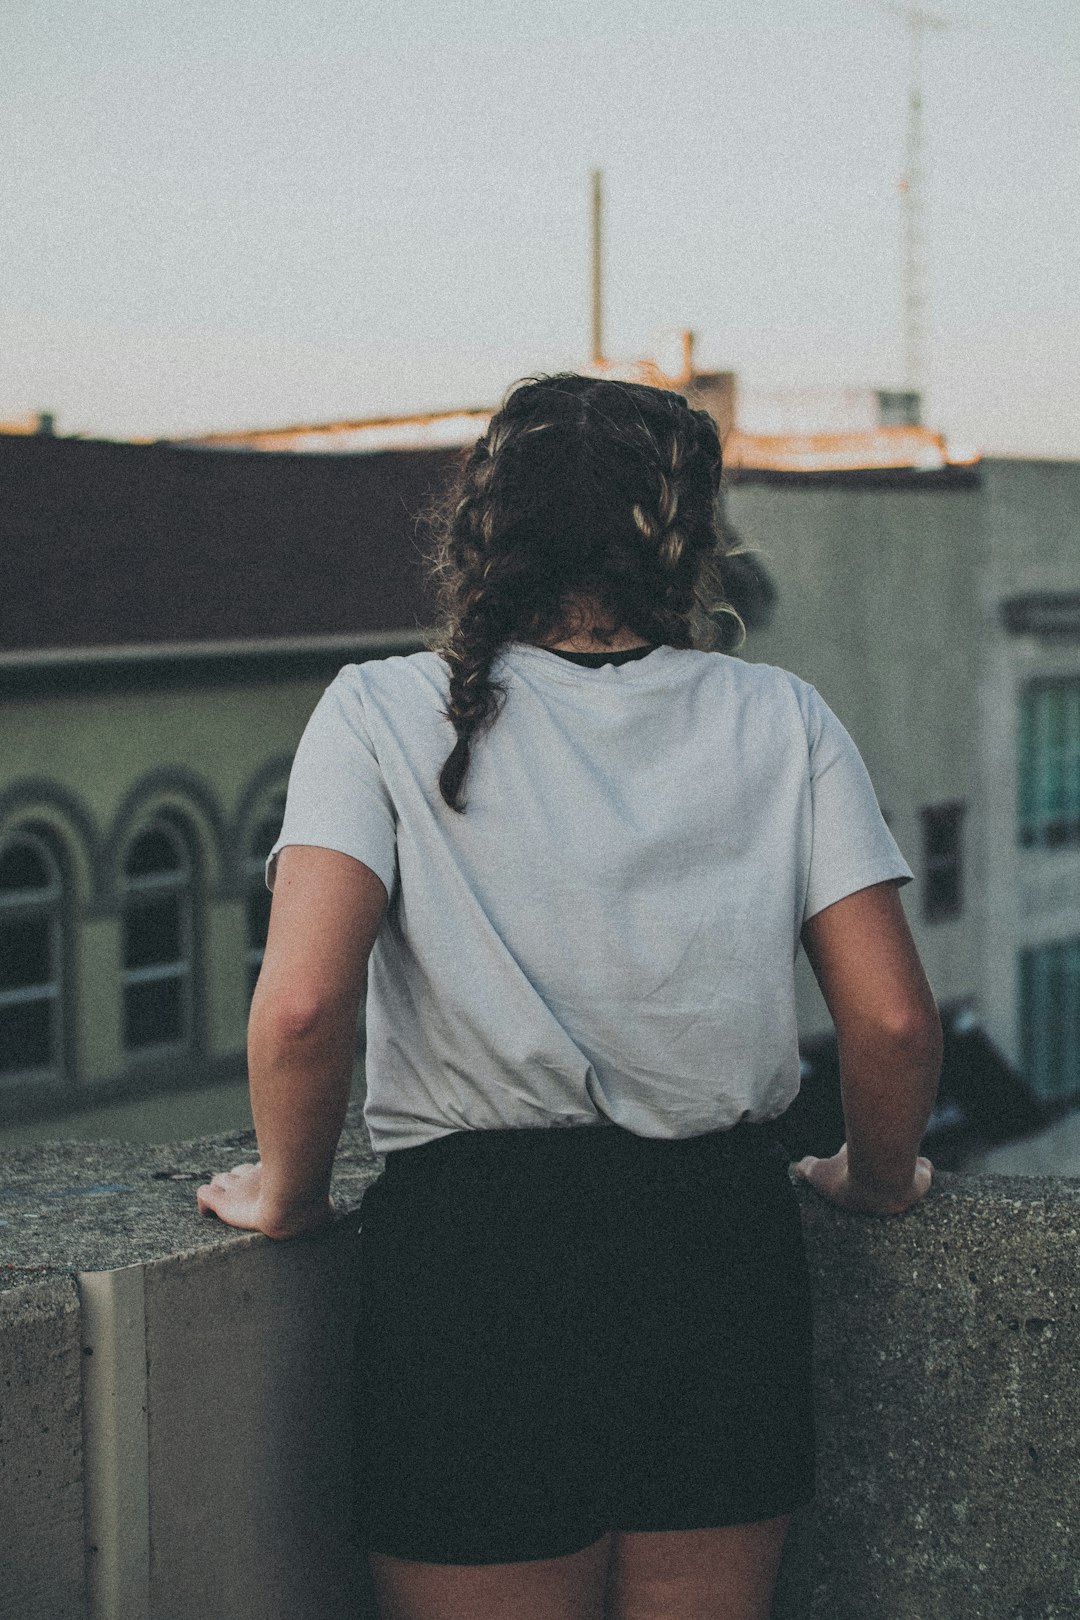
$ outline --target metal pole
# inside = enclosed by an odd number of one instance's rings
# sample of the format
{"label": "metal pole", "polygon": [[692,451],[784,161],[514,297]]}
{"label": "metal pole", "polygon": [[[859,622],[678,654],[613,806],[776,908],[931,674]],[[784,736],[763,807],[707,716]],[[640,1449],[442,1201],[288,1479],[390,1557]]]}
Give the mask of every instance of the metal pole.
{"label": "metal pole", "polygon": [[908,14],[909,57],[908,111],[905,172],[902,184],[904,235],[904,379],[907,390],[921,392],[924,384],[925,310],[925,265],[923,212],[924,198],[922,94],[922,53],[924,17],[913,8]]}
{"label": "metal pole", "polygon": [[931,30],[939,31],[951,25],[946,19],[932,15],[915,4],[905,5],[886,0],[881,8],[904,20],[908,31],[908,82],[905,169],[900,182],[903,234],[903,336],[904,386],[909,391],[921,394],[926,384],[926,271],[924,139],[922,86],[924,37]]}
{"label": "metal pole", "polygon": [[604,358],[603,331],[602,228],[602,171],[596,168],[592,171],[591,224],[591,292],[592,364],[601,364]]}

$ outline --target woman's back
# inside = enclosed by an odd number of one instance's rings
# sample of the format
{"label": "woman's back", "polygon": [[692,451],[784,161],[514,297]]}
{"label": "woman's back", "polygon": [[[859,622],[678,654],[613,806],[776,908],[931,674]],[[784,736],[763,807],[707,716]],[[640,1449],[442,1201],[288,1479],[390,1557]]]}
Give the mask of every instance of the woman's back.
{"label": "woman's back", "polygon": [[505,695],[500,717],[473,747],[466,815],[448,809],[437,783],[446,748],[447,670],[433,653],[348,667],[326,692],[301,745],[280,843],[321,844],[351,853],[381,876],[392,902],[371,959],[368,1010],[368,1125],[378,1151],[394,1151],[454,1130],[614,1122],[645,1136],[680,1137],[780,1114],[798,1091],[793,965],[803,920],[856,888],[910,874],[884,824],[854,744],[814,690],[787,672],[716,654],[660,646],[628,662],[587,669],[546,649],[512,642],[492,672]]}

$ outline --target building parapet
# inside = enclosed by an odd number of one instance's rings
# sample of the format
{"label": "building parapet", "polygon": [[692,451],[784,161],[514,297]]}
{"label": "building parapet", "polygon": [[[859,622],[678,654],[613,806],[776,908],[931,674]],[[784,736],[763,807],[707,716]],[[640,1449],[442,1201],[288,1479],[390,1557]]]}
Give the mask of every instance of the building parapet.
{"label": "building parapet", "polygon": [[311,679],[331,679],[344,663],[411,654],[424,649],[432,640],[433,630],[416,629],[178,642],[0,651],[0,698],[54,696],[77,692],[154,690]]}
{"label": "building parapet", "polygon": [[[356,1268],[357,1203],[378,1168],[358,1120],[350,1115],[335,1175],[341,1222],[319,1238],[278,1245],[195,1214],[195,1185],[256,1150],[252,1133],[163,1147],[66,1143],[18,1150],[0,1157],[0,1387],[5,1387],[0,1514],[6,1527],[0,1617],[183,1620],[212,1607],[239,1620],[326,1620],[373,1613],[347,1549],[347,1483],[353,1417],[348,1402],[350,1325],[365,1306]],[[1080,1181],[940,1174],[928,1199],[901,1218],[853,1217],[799,1189],[814,1291],[819,1490],[816,1505],[799,1514],[784,1558],[775,1620],[1074,1620],[1080,1609],[1080,1385],[1080,1289],[1075,1260],[1080,1224]]]}

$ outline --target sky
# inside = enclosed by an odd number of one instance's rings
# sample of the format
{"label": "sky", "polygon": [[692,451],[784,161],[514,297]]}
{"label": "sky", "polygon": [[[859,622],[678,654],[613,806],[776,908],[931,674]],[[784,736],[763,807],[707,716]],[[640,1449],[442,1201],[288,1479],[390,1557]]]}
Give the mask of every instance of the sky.
{"label": "sky", "polygon": [[[128,0],[0,0],[0,420],[51,409],[60,431],[111,437],[179,434],[494,403],[514,377],[582,365],[589,359],[589,171],[604,170],[606,238],[605,350],[622,359],[664,354],[681,327],[695,330],[699,365],[735,370],[748,391],[901,385],[902,236],[898,180],[904,169],[907,58],[904,23],[876,0]],[[1080,457],[1080,7],[1072,0],[941,0],[954,26],[929,36],[924,75],[928,337],[925,419],[957,441],[993,453]]]}

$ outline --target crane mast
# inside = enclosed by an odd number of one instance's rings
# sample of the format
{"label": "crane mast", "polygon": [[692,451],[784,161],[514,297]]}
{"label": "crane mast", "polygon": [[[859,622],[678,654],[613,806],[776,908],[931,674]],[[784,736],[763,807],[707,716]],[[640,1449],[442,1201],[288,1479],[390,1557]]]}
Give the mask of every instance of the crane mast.
{"label": "crane mast", "polygon": [[902,212],[903,252],[903,376],[905,389],[921,396],[926,383],[927,285],[925,214],[925,172],[923,98],[924,44],[927,33],[948,28],[949,22],[915,5],[886,4],[881,8],[905,21],[908,37],[908,73],[905,166],[899,184]]}

